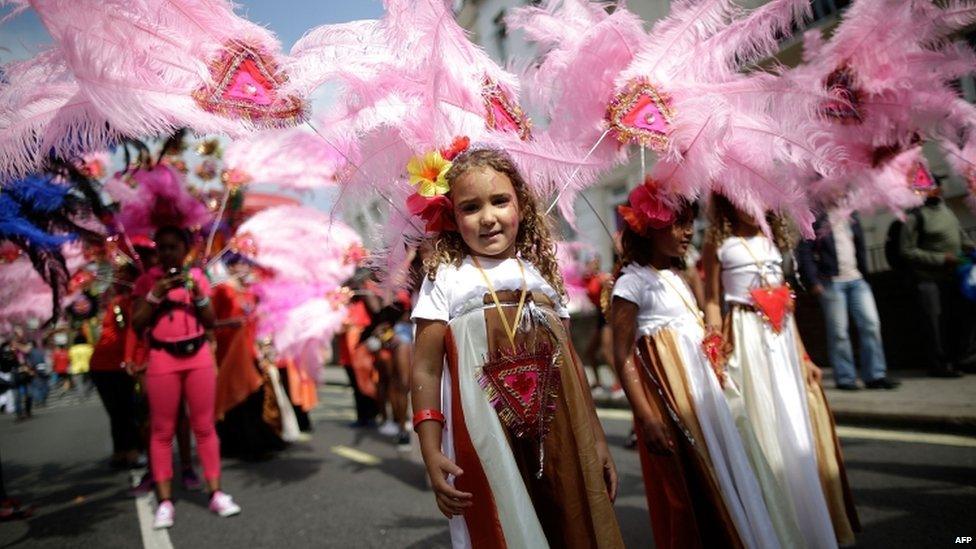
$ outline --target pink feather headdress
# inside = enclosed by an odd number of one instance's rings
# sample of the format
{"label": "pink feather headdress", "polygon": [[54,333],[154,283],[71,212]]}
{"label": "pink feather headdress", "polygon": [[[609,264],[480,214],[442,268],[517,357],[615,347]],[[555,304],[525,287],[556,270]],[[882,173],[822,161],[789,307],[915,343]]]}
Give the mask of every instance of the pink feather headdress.
{"label": "pink feather headdress", "polygon": [[[749,13],[728,0],[676,3],[670,16],[656,23],[650,32],[638,34],[634,19],[620,5],[610,17],[597,2],[551,0],[542,7],[516,9],[510,20],[546,48],[536,80],[545,81],[556,75],[576,75],[559,80],[572,90],[565,100],[549,98],[550,134],[574,134],[580,142],[594,147],[610,134],[624,145],[633,144],[654,151],[657,160],[649,175],[674,194],[695,198],[717,189],[759,220],[767,209],[786,210],[806,229],[812,220],[800,189],[777,178],[780,162],[811,164],[825,171],[832,171],[831,152],[811,141],[810,115],[795,115],[786,120],[773,116],[771,79],[760,76],[746,78],[738,72],[777,50],[779,38],[808,13],[810,3],[797,0],[775,0]],[[562,24],[584,32],[554,33]],[[798,101],[799,94],[782,97],[779,102]],[[577,80],[587,81],[578,90],[574,85]]]}
{"label": "pink feather headdress", "polygon": [[350,260],[350,249],[362,249],[362,241],[351,228],[319,211],[309,207],[299,206],[280,206],[263,210],[241,224],[237,231],[238,235],[248,234],[256,250],[250,258],[263,267],[272,270],[277,278],[309,283],[327,282],[338,286],[353,275],[357,264]]}
{"label": "pink feather headdress", "polygon": [[[387,15],[378,25],[384,43],[378,45],[365,39],[360,42],[394,52],[389,57],[371,56],[385,70],[373,70],[355,86],[350,86],[336,110],[319,122],[328,141],[347,135],[358,144],[350,153],[350,167],[337,204],[343,204],[350,198],[359,204],[369,204],[377,195],[390,206],[389,220],[382,239],[390,253],[390,264],[396,264],[403,249],[403,240],[423,237],[431,217],[427,203],[420,205],[415,198],[408,207],[407,200],[416,190],[408,184],[407,167],[412,159],[450,148],[458,137],[467,137],[474,147],[494,147],[508,151],[537,197],[551,195],[569,174],[582,166],[591,170],[583,177],[592,177],[607,165],[606,161],[579,161],[586,153],[573,143],[564,143],[533,130],[518,101],[519,83],[516,75],[502,69],[479,47],[473,44],[455,20],[446,0],[386,1]],[[364,74],[356,64],[357,73],[348,77],[353,80]]]}
{"label": "pink feather headdress", "polygon": [[258,308],[260,334],[274,336],[274,344],[279,353],[294,358],[309,369],[311,375],[316,376],[318,362],[304,360],[318,355],[341,327],[345,316],[347,297],[341,285],[354,274],[362,248],[362,242],[352,229],[314,209],[297,206],[281,206],[262,211],[243,223],[238,230],[237,237],[251,242],[247,255],[258,264],[273,273],[272,278],[255,286],[260,298]]}
{"label": "pink feather headdress", "polygon": [[229,144],[223,154],[224,165],[228,171],[234,172],[235,176],[250,181],[273,184],[282,188],[301,191],[334,185],[346,162],[343,153],[325,142],[315,134],[296,128],[270,130],[256,133],[248,137],[236,140]]}
{"label": "pink feather headdress", "polygon": [[40,170],[49,152],[63,158],[70,158],[79,154],[105,148],[109,144],[118,140],[120,134],[105,123],[105,119],[94,108],[91,102],[81,96],[78,84],[65,63],[63,53],[57,48],[52,46],[28,60],[9,63],[3,67],[5,83],[0,85],[0,180],[21,177]]}
{"label": "pink feather headdress", "polygon": [[16,87],[33,86],[35,91],[15,104],[30,107],[27,111],[14,114],[9,121],[0,117],[0,128],[13,132],[0,142],[2,152],[19,144],[28,146],[28,151],[0,166],[6,174],[30,171],[52,145],[58,153],[77,153],[99,148],[120,136],[139,137],[169,133],[184,126],[201,133],[247,134],[257,128],[291,126],[306,119],[307,105],[304,96],[289,88],[287,66],[293,61],[280,53],[280,46],[271,32],[236,15],[227,0],[143,0],[136,2],[117,0],[34,0],[30,2],[54,40],[54,46],[34,61],[56,80],[35,76],[29,67],[14,66],[12,81]]}
{"label": "pink feather headdress", "polygon": [[[805,34],[804,64],[783,74],[784,79],[811,93],[826,93],[830,96],[820,104],[820,134],[827,144],[841,148],[849,152],[842,160],[842,177],[831,177],[808,172],[797,177],[814,182],[806,187],[811,200],[818,203],[849,191],[851,203],[861,210],[885,206],[897,212],[919,201],[911,193],[906,194],[900,175],[906,158],[918,154],[913,145],[919,138],[952,138],[976,121],[976,109],[959,98],[951,82],[976,70],[976,54],[966,44],[949,42],[945,36],[976,20],[976,7],[953,1],[941,9],[928,2],[892,0],[859,0],[847,10],[829,42],[825,43],[818,28]],[[885,155],[886,150],[906,150],[897,156]]]}
{"label": "pink feather headdress", "polygon": [[206,206],[189,192],[183,174],[166,164],[158,164],[150,168],[140,168],[120,173],[108,181],[105,186],[105,191],[122,206],[116,219],[126,232],[133,235],[151,234],[160,227],[167,225],[173,225],[186,229],[198,228],[210,221],[212,217]]}

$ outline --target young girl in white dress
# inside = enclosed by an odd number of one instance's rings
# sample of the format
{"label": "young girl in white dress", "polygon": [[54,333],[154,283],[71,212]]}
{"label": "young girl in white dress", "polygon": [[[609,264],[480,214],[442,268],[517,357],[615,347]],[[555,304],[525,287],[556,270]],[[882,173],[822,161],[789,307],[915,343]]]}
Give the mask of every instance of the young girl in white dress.
{"label": "young girl in white dress", "polygon": [[761,477],[767,466],[775,481],[763,485],[768,507],[782,508],[794,517],[804,544],[809,547],[836,547],[834,528],[823,490],[817,458],[817,439],[812,431],[807,396],[808,383],[819,383],[820,370],[801,355],[802,345],[794,322],[791,290],[784,280],[783,259],[778,247],[788,247],[785,225],[774,217],[771,224],[777,243],[764,236],[757,222],[748,215],[737,209],[723,196],[715,194],[712,198],[709,230],[703,253],[705,271],[706,323],[711,329],[723,328],[723,302],[726,308],[724,331],[732,347],[727,363],[727,374],[733,382],[725,391],[743,434],[743,440]]}
{"label": "young girl in white dress", "polygon": [[[687,272],[682,263],[693,234],[694,207],[683,202],[665,216],[659,213],[668,210],[652,182],[635,189],[631,196],[644,194],[620,209],[627,224],[622,233],[622,268],[614,286],[611,319],[614,337],[615,365],[634,412],[643,472],[656,547],[781,547],[757,480],[721,388],[721,373],[707,356],[721,351],[720,334],[706,334],[702,314],[692,291],[682,275]],[[636,204],[657,203],[658,218],[648,218]]]}
{"label": "young girl in white dress", "polygon": [[[618,478],[579,362],[568,337],[562,285],[552,238],[532,196],[508,155],[499,150],[470,150],[458,156],[441,180],[420,190],[432,196],[413,199],[411,210],[419,212],[438,233],[432,240],[432,251],[425,261],[426,277],[412,315],[417,325],[412,394],[414,424],[439,509],[450,518],[453,547],[623,547],[623,543],[612,505]],[[444,173],[442,165],[427,173]]]}

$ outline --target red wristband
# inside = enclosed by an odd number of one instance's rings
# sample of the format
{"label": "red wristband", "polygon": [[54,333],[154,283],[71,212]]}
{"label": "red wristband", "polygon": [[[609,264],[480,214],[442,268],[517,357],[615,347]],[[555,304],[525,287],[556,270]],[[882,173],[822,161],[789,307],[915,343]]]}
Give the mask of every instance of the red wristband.
{"label": "red wristband", "polygon": [[413,417],[413,429],[416,431],[419,424],[423,422],[433,420],[439,422],[443,426],[445,423],[445,416],[441,411],[433,409],[424,409],[415,413]]}

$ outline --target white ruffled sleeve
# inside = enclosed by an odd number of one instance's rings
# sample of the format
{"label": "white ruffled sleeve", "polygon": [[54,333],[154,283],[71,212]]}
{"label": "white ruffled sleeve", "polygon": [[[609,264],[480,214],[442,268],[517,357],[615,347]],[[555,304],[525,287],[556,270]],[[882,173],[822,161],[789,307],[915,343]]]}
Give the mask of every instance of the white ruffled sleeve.
{"label": "white ruffled sleeve", "polygon": [[645,284],[637,274],[632,272],[626,272],[620,276],[614,285],[612,296],[621,298],[637,305],[640,307],[643,303],[644,287]]}
{"label": "white ruffled sleeve", "polygon": [[441,269],[433,282],[428,278],[424,279],[416,304],[412,310],[411,320],[428,320],[448,322],[450,318],[450,305],[446,290],[445,272]]}

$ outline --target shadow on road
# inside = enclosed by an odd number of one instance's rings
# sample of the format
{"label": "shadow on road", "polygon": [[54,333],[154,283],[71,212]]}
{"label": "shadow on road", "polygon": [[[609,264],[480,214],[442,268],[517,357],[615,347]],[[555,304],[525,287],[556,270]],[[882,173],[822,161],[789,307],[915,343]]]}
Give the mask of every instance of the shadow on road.
{"label": "shadow on road", "polygon": [[[7,535],[0,535],[0,547],[32,546],[51,538],[69,538],[83,534],[96,532],[103,521],[118,517],[121,511],[132,504],[126,483],[127,473],[106,470],[102,465],[89,463],[70,465],[51,463],[29,467],[16,463],[4,462],[5,479],[9,490],[25,501],[36,505],[37,509],[31,518],[8,526]],[[26,524],[26,530],[19,535],[13,534],[15,528],[23,529]],[[16,537],[6,537],[11,534]]]}

